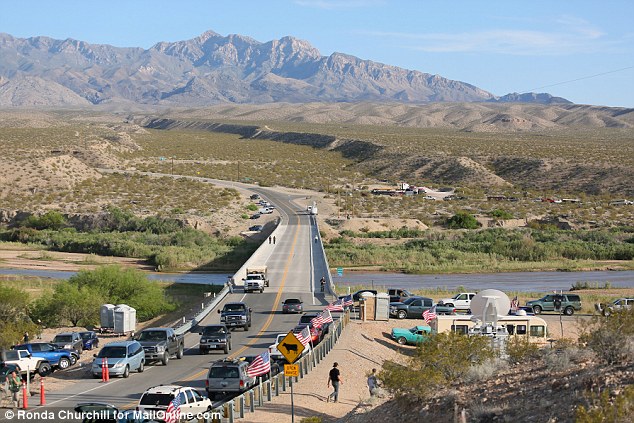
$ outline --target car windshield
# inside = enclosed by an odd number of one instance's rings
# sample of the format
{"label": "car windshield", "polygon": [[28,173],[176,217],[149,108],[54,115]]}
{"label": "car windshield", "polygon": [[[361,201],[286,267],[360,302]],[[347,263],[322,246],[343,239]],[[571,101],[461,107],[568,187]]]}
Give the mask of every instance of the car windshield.
{"label": "car windshield", "polygon": [[158,393],[145,393],[140,400],[140,405],[155,405],[168,406],[174,398],[174,394]]}
{"label": "car windshield", "polygon": [[203,335],[222,334],[226,333],[224,327],[220,326],[206,326],[203,331]]}
{"label": "car windshield", "polygon": [[413,302],[414,301],[418,300],[418,298],[412,297],[410,297],[403,301],[403,304],[409,304]]}
{"label": "car windshield", "polygon": [[72,342],[72,336],[70,335],[58,335],[54,338],[53,342],[58,343],[63,343]]}
{"label": "car windshield", "polygon": [[304,324],[308,324],[314,318],[318,316],[314,315],[303,315],[300,319],[300,323]]}
{"label": "car windshield", "polygon": [[285,304],[289,305],[293,304],[294,305],[299,304],[302,302],[298,299],[286,299],[285,302]]}
{"label": "car windshield", "polygon": [[147,331],[142,331],[139,335],[138,340],[141,341],[161,341],[166,339],[166,331],[153,331],[149,330]]}
{"label": "car windshield", "polygon": [[99,353],[96,357],[103,358],[126,358],[126,346],[105,346]]}
{"label": "car windshield", "polygon": [[209,374],[209,378],[238,378],[239,376],[238,367],[222,367],[211,367]]}
{"label": "car windshield", "polygon": [[241,304],[226,304],[224,307],[224,311],[241,311],[245,310],[245,306]]}
{"label": "car windshield", "polygon": [[94,338],[93,337],[93,333],[91,332],[81,332],[80,334],[82,339],[86,340]]}

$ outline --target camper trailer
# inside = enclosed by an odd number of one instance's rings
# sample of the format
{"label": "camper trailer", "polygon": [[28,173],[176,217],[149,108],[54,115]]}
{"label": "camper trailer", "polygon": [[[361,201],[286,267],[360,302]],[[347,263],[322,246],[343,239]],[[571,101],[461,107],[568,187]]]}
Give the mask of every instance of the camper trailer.
{"label": "camper trailer", "polygon": [[[542,318],[532,315],[509,315],[507,316],[500,316],[497,321],[497,328],[503,327],[506,333],[510,336],[520,336],[528,338],[531,342],[546,343],[547,339],[547,324]],[[482,322],[477,317],[469,315],[438,315],[436,319],[432,320],[430,324],[433,333],[440,333],[452,331],[464,334],[468,334],[472,333],[475,327],[482,326]]]}

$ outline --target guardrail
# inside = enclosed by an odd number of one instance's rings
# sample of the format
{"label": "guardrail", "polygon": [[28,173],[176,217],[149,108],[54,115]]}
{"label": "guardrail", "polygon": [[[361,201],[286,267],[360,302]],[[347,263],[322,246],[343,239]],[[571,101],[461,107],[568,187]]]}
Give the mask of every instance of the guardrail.
{"label": "guardrail", "polygon": [[[323,244],[321,234],[318,238],[318,244],[322,251],[322,255],[325,266],[327,270],[327,287],[329,294],[335,297],[337,296],[336,292],[336,288],[332,279],[332,275],[331,274],[329,265]],[[314,224],[318,234],[319,232],[319,228],[317,218],[313,216]]]}
{"label": "guardrail", "polygon": [[[288,381],[284,374],[280,373],[263,382],[211,410],[212,414],[223,416],[210,421],[214,423],[232,423],[237,419],[244,418],[247,413],[253,413],[266,402],[271,402],[283,392],[289,389]],[[334,347],[338,341],[344,329],[350,321],[350,313],[346,312],[337,319],[324,339],[311,352],[294,363],[299,365],[299,377],[294,377],[294,383],[298,382],[311,372],[328,354]]]}
{"label": "guardrail", "polygon": [[[174,328],[176,334],[184,334],[193,328],[200,322],[230,293],[230,289],[226,286],[212,299],[205,305],[200,312],[191,317],[183,316],[183,322]],[[246,277],[246,269],[250,266],[261,264],[262,266],[276,245],[263,242],[235,274],[231,277],[235,284],[242,281],[242,278]],[[277,220],[276,227],[271,234],[271,236],[281,240],[281,236],[286,229],[286,223],[282,224],[281,218]]]}

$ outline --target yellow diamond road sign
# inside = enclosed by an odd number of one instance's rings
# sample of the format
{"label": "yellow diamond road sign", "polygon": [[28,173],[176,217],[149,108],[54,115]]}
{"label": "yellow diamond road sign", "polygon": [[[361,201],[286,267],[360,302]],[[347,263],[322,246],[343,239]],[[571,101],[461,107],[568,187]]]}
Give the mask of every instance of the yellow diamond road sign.
{"label": "yellow diamond road sign", "polygon": [[295,361],[300,357],[305,347],[297,338],[291,330],[277,346],[278,350],[286,359],[291,364]]}

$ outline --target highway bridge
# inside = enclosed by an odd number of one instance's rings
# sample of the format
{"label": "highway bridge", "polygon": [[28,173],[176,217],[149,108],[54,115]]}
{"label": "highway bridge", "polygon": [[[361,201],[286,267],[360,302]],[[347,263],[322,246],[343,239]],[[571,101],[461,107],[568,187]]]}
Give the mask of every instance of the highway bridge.
{"label": "highway bridge", "polygon": [[[211,362],[227,357],[234,358],[244,355],[255,355],[264,351],[273,343],[278,333],[286,333],[297,324],[300,316],[292,314],[284,315],[281,311],[281,303],[285,297],[299,297],[304,301],[305,311],[321,311],[333,298],[320,292],[319,281],[328,271],[321,243],[314,241],[317,230],[313,216],[307,214],[305,205],[294,203],[301,197],[278,192],[272,189],[242,186],[252,192],[259,194],[277,207],[282,217],[275,245],[267,249],[266,257],[260,258],[269,268],[270,287],[263,293],[243,294],[239,281],[234,293],[228,295],[219,306],[228,301],[245,301],[253,310],[253,324],[249,332],[238,329],[233,332],[233,350],[227,355],[220,351],[213,351],[207,355],[199,355],[198,346],[200,335],[193,333],[185,334],[185,355],[181,360],[171,359],[166,367],[160,364],[148,365],[143,373],[132,373],[128,379],[115,378],[105,383],[99,379],[81,378],[61,390],[48,392],[46,396],[47,405],[43,407],[34,407],[37,401],[35,396],[32,400],[29,409],[33,411],[49,410],[56,413],[61,409],[72,410],[78,403],[95,402],[112,404],[120,409],[134,408],[142,394],[148,388],[162,384],[174,384],[193,387],[204,393],[206,375]],[[202,321],[201,325],[219,323],[219,314],[214,311]],[[0,413],[0,420],[6,420],[4,413]],[[215,181],[220,185],[237,185]]]}

